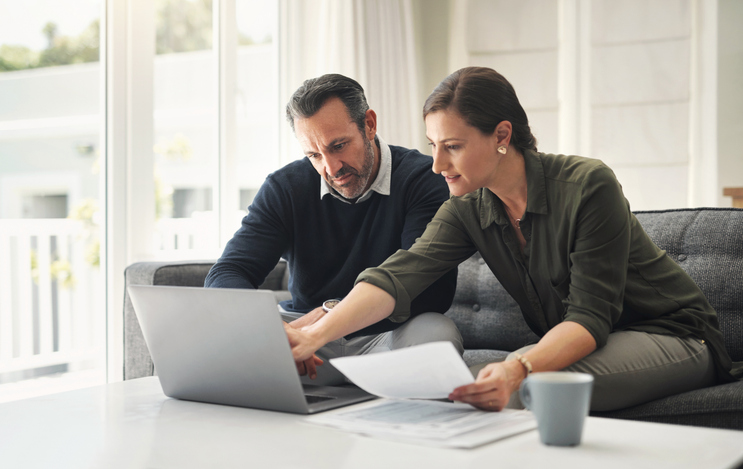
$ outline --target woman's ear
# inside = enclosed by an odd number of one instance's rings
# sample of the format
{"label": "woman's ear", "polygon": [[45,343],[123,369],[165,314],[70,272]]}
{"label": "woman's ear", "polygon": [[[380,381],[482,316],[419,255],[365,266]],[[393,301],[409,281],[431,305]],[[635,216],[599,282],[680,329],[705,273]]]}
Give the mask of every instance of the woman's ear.
{"label": "woman's ear", "polygon": [[509,146],[512,134],[512,124],[508,121],[501,121],[496,127],[494,131],[495,143],[497,147],[503,146],[507,147]]}

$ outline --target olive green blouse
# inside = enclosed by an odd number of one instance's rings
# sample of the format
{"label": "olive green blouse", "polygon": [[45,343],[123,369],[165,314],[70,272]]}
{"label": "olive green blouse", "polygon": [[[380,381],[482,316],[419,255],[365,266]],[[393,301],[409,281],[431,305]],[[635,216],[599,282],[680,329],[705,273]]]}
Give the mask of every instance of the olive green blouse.
{"label": "olive green blouse", "polygon": [[526,151],[524,155],[527,183],[527,207],[519,226],[527,243],[522,252],[501,200],[485,187],[460,197],[452,196],[440,209],[423,234],[409,250],[400,250],[378,267],[364,270],[357,279],[380,287],[397,299],[390,321],[401,322],[408,318],[410,301],[442,275],[478,251],[498,280],[518,304],[528,325],[540,337],[564,320],[582,324],[591,334],[599,347],[604,346],[611,331],[630,330],[702,339],[708,343],[715,359],[720,380],[730,381],[731,360],[725,348],[716,313],[692,279],[650,239],[632,213],[614,173],[599,160]]}

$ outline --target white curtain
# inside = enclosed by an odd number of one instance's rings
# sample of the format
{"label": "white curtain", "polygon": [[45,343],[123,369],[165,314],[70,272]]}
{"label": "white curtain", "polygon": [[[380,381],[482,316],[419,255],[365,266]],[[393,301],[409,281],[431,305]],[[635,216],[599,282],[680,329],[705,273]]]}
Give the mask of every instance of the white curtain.
{"label": "white curtain", "polygon": [[[388,143],[413,148],[422,138],[421,105],[418,101],[418,84],[415,41],[411,0],[281,0],[280,70],[281,82],[281,101],[283,107],[293,92],[306,79],[329,73],[339,73],[355,79],[363,86],[370,106],[378,114],[378,132]],[[283,164],[302,156],[288,125],[281,125]]]}

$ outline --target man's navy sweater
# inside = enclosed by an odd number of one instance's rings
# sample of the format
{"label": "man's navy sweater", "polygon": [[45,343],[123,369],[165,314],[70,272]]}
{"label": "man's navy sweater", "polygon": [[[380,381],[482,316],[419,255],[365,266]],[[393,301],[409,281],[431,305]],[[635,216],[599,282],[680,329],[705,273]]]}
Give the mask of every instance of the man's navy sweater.
{"label": "man's navy sweater", "polygon": [[[377,266],[399,249],[408,249],[421,234],[442,203],[450,197],[444,178],[431,172],[432,158],[416,151],[390,145],[392,157],[390,195],[386,196],[373,192],[369,199],[357,204],[346,203],[328,194],[320,200],[321,178],[307,158],[296,161],[269,175],[256,196],[234,237],[227,244],[222,256],[212,268],[205,281],[205,287],[232,288],[257,288],[282,256],[287,260],[290,274],[289,289],[293,299],[281,303],[287,311],[309,312],[328,299],[344,297],[350,292],[358,275],[366,268]],[[456,268],[433,284],[411,303],[411,315],[427,312],[446,312],[451,304],[456,286]],[[398,324],[385,320],[357,332],[352,336],[375,334],[394,329]]]}

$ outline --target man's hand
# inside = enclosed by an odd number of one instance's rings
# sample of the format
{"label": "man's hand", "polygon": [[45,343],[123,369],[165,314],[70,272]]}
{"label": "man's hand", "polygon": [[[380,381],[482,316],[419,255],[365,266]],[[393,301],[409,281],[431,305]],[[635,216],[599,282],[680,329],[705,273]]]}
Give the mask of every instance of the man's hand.
{"label": "man's hand", "polygon": [[295,329],[287,324],[284,329],[287,334],[291,348],[295,361],[305,361],[311,358],[317,350],[321,348],[325,343],[317,338],[306,329]]}
{"label": "man's hand", "polygon": [[316,367],[321,365],[325,362],[314,354],[308,360],[295,362],[296,367],[298,372],[300,376],[308,375],[310,379],[315,379],[317,376]]}
{"label": "man's hand", "polygon": [[[321,365],[325,362],[315,355],[314,350],[308,358],[301,359],[297,359],[295,354],[295,365],[300,376],[308,375],[310,379],[315,379],[317,375],[316,367]],[[284,327],[288,337],[293,354],[294,354],[295,343],[292,342],[297,340],[296,332],[299,330],[294,328],[295,323],[303,319],[302,317],[290,323],[284,322]],[[314,311],[308,314],[308,315],[313,313]]]}

